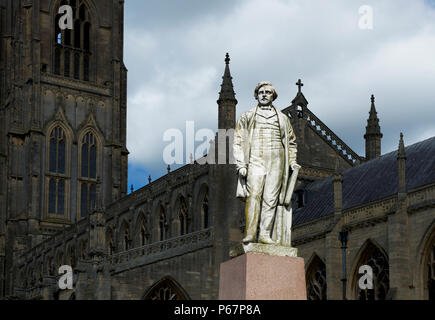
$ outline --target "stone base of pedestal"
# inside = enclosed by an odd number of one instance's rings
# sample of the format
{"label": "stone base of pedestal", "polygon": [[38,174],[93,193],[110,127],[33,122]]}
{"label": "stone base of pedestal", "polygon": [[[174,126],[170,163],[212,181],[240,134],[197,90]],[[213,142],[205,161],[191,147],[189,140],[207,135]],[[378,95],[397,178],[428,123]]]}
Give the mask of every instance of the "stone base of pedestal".
{"label": "stone base of pedestal", "polygon": [[305,277],[304,259],[300,258],[281,256],[273,256],[260,254],[248,253],[221,264],[220,271],[220,277],[219,300],[307,300]]}

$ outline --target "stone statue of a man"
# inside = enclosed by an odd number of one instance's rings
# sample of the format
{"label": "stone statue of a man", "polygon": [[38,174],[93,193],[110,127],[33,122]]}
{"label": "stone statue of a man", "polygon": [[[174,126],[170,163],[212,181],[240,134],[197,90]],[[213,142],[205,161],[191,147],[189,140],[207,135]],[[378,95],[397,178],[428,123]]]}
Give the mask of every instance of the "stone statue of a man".
{"label": "stone statue of a man", "polygon": [[[259,243],[291,246],[289,238],[291,225],[291,199],[298,172],[300,168],[296,161],[297,157],[296,137],[292,128],[289,118],[272,105],[278,96],[276,91],[270,82],[261,82],[255,89],[255,97],[258,101],[258,105],[242,115],[236,127],[234,139],[234,156],[239,176],[239,180],[237,192],[238,197],[246,200],[245,214],[246,218],[246,236],[243,240],[244,244],[257,242],[257,233]],[[284,222],[287,229],[283,229]]]}

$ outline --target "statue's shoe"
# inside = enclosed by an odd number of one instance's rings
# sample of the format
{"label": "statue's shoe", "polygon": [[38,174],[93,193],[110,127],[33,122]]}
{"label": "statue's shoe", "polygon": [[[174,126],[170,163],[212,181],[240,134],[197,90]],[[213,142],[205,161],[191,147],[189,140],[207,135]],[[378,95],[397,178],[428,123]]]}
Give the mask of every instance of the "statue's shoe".
{"label": "statue's shoe", "polygon": [[259,238],[259,242],[264,244],[268,244],[273,245],[271,244],[276,244],[275,241],[273,241],[270,237],[266,236],[260,236]]}
{"label": "statue's shoe", "polygon": [[245,237],[242,241],[244,243],[250,243],[255,242],[255,237],[249,236]]}

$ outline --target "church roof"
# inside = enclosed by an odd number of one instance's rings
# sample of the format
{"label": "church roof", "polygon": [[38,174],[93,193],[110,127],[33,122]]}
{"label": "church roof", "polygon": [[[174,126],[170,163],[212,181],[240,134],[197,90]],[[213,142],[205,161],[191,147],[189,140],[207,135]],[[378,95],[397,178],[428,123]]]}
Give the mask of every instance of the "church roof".
{"label": "church roof", "polygon": [[[343,209],[355,207],[396,194],[398,191],[398,151],[395,151],[350,169],[343,172]],[[406,171],[407,189],[411,190],[424,185],[435,182],[435,136],[424,141],[417,143],[406,148]],[[293,224],[296,225],[312,221],[333,213],[334,207],[333,176],[325,179],[313,182],[305,187],[305,207],[294,210],[293,220]]]}

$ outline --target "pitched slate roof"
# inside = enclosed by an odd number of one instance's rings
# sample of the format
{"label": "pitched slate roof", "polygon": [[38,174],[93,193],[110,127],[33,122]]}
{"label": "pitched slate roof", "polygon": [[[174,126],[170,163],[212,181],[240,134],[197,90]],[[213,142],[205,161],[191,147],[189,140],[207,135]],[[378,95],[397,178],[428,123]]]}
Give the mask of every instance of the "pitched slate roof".
{"label": "pitched slate roof", "polygon": [[[343,172],[343,209],[354,207],[376,200],[396,194],[398,191],[398,165],[397,161],[398,151],[395,151],[355,167]],[[407,186],[408,190],[431,183],[435,182],[435,136],[424,141],[417,143],[406,148],[406,172]],[[325,179],[313,182],[305,187],[306,203],[305,207],[295,210],[294,207],[293,225],[305,223],[325,216],[333,213],[334,209],[333,178],[330,177]]]}

